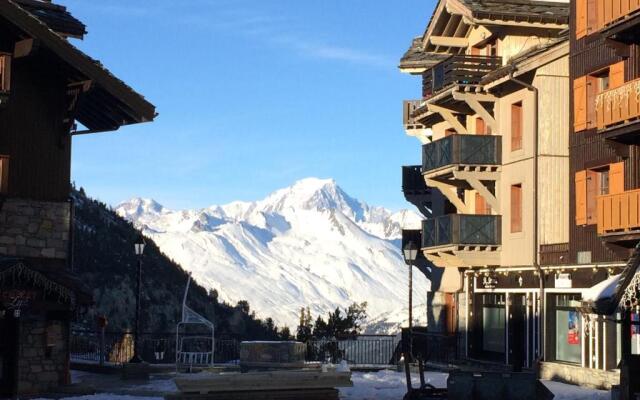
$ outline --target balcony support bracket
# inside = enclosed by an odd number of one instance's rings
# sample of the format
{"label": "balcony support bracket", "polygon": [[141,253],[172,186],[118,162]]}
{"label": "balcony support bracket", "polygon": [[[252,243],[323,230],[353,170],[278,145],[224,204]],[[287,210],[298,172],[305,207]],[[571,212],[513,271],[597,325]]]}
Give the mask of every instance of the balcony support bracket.
{"label": "balcony support bracket", "polygon": [[488,94],[484,94],[465,92],[455,91],[452,93],[454,99],[458,101],[465,101],[476,114],[480,115],[489,126],[494,133],[499,131],[497,122],[493,116],[480,102],[487,102],[496,103],[496,97]]}
{"label": "balcony support bracket", "polygon": [[472,213],[471,208],[463,201],[458,197],[457,187],[434,179],[426,178],[427,186],[437,188],[457,209],[458,213],[467,214]]}
{"label": "balcony support bracket", "polygon": [[[468,182],[470,186],[480,194],[497,214],[501,214],[500,208],[500,204],[495,195],[489,191],[485,184],[483,184],[478,175],[484,173],[478,172],[454,171],[454,177]],[[499,174],[490,172],[488,172],[487,180],[496,181]]]}
{"label": "balcony support bracket", "polygon": [[429,111],[440,114],[444,120],[448,122],[456,131],[459,134],[468,134],[468,132],[464,125],[460,123],[460,121],[454,116],[455,111],[444,107],[432,104],[428,104]]}

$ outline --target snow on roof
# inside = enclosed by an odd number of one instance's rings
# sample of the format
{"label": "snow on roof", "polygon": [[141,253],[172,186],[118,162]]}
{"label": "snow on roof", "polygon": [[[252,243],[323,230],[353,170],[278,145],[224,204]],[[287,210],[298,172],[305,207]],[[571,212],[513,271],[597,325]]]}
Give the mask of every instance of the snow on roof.
{"label": "snow on roof", "polygon": [[583,301],[588,302],[595,302],[600,300],[609,299],[613,298],[615,296],[616,288],[618,285],[623,274],[619,274],[617,275],[613,275],[607,279],[588,289],[583,292]]}

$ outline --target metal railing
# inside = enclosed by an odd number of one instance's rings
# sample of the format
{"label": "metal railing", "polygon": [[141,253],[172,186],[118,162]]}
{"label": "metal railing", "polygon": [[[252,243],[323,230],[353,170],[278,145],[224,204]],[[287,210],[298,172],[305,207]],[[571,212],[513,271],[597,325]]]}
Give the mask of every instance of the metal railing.
{"label": "metal railing", "polygon": [[[70,342],[70,357],[74,361],[102,362],[116,364],[127,363],[133,356],[134,343],[133,336],[130,332],[107,332],[103,334],[85,330],[72,330]],[[146,333],[140,334],[140,349],[142,357],[147,362],[157,364],[174,364],[176,360],[176,338],[175,333],[166,332],[164,333]],[[236,363],[239,359],[239,341],[232,339],[215,339],[214,363]]]}
{"label": "metal railing", "polygon": [[481,215],[451,214],[435,218],[424,220],[422,224],[422,247],[427,248],[448,245],[497,245],[501,244],[501,216],[491,215]]}
{"label": "metal railing", "polygon": [[395,336],[381,335],[358,335],[358,336],[343,338],[313,339],[306,342],[307,348],[307,352],[306,357],[307,361],[318,361],[322,362],[329,361],[335,363],[345,359],[349,364],[362,365],[395,365],[399,362],[400,354],[397,350],[400,342],[399,338]]}
{"label": "metal railing", "polygon": [[426,98],[433,96],[456,84],[473,85],[479,84],[484,76],[502,66],[502,57],[498,56],[464,55],[454,55],[437,64],[423,73],[423,92]]}
{"label": "metal railing", "polygon": [[501,165],[502,161],[501,156],[501,136],[458,134],[454,134],[440,139],[430,143],[423,145],[423,163],[422,168],[423,172],[433,171],[446,166],[455,165]]}
{"label": "metal railing", "polygon": [[[403,329],[402,335],[403,345],[402,349],[404,353],[412,352],[412,359],[420,359],[429,363],[448,365],[454,364],[462,358],[461,355],[464,348],[464,336],[459,333],[452,333],[428,332],[426,328],[422,327],[414,327],[410,335],[408,328]],[[411,337],[411,346],[409,346],[409,337]]]}

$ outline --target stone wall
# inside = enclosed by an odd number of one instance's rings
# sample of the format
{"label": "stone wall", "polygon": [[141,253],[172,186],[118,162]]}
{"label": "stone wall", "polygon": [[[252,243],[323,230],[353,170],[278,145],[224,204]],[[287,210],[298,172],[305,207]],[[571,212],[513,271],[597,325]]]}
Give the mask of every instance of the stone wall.
{"label": "stone wall", "polygon": [[68,375],[68,324],[60,321],[48,321],[43,317],[21,317],[18,371],[18,395],[38,394],[49,391],[63,384],[67,383]]}
{"label": "stone wall", "polygon": [[595,389],[610,390],[613,385],[619,385],[620,378],[619,371],[607,371],[585,368],[574,365],[548,362],[541,363],[540,372],[541,379],[548,380],[554,380],[577,385],[593,388]]}
{"label": "stone wall", "polygon": [[70,203],[64,202],[42,202],[8,198],[10,199],[0,200],[0,255],[4,255],[20,257],[47,258],[66,259],[68,251],[70,218]]}

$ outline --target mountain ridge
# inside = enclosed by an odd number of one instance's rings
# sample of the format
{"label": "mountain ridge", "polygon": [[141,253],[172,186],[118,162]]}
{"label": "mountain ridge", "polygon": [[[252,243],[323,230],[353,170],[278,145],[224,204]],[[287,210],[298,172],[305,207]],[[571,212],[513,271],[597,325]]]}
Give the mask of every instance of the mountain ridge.
{"label": "mountain ridge", "polygon": [[[345,307],[355,301],[369,303],[369,315],[376,316],[401,308],[406,298],[406,269],[399,248],[402,227],[419,225],[419,215],[409,210],[393,212],[382,207],[371,206],[348,195],[331,179],[306,178],[272,193],[261,200],[250,202],[235,202],[193,210],[171,210],[151,199],[134,198],[118,205],[115,211],[151,237],[166,254],[192,273],[196,279],[208,289],[216,289],[224,300],[234,303],[246,299],[258,313],[271,316],[280,325],[296,326],[300,307],[310,306],[314,314],[324,314],[338,307]],[[426,290],[427,280],[418,276],[416,290]]]}

